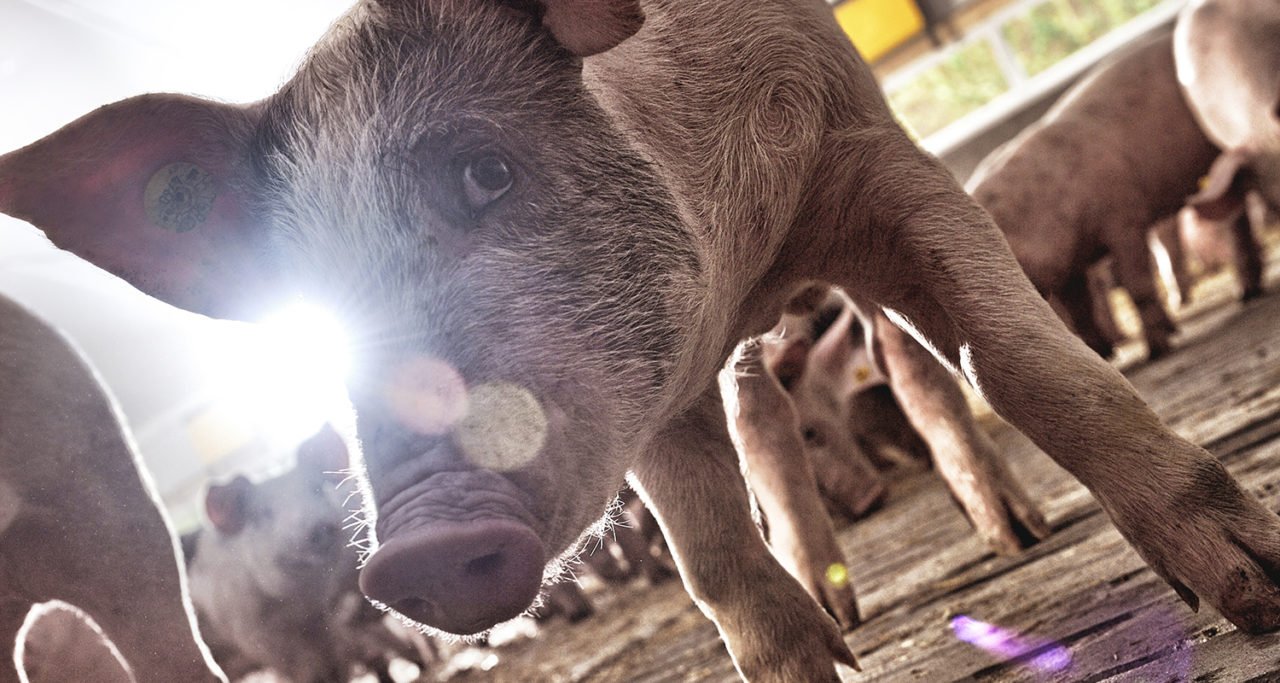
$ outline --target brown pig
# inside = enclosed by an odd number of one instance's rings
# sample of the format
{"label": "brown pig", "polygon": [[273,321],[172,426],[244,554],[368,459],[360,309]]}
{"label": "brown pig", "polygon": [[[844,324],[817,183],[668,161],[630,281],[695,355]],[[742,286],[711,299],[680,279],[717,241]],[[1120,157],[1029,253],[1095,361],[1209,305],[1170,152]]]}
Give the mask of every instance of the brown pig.
{"label": "brown pig", "polygon": [[242,107],[175,95],[146,95],[103,107],[38,142],[0,157],[0,211],[31,221],[55,241],[176,305],[220,316],[251,317],[274,302],[300,295],[333,309],[357,341],[359,358],[349,384],[363,454],[356,464],[377,543],[361,572],[361,586],[378,603],[439,630],[473,634],[525,612],[628,476],[659,519],[687,589],[717,626],[741,675],[758,681],[837,680],[833,661],[854,662],[834,623],[773,557],[754,524],[716,378],[738,343],[771,329],[795,293],[816,280],[839,286],[935,353],[904,357],[903,381],[935,372],[937,358],[968,379],[999,413],[1087,486],[1136,550],[1189,602],[1201,597],[1251,632],[1280,627],[1280,590],[1266,570],[1280,564],[1280,519],[1243,491],[1211,454],[1171,433],[1118,373],[1068,332],[1024,275],[988,215],[895,122],[873,77],[822,0],[363,0],[334,25],[279,93]]}
{"label": "brown pig", "polygon": [[1280,208],[1280,4],[1272,0],[1192,0],[1178,16],[1174,38],[1177,74],[1191,109],[1206,134],[1223,152],[1214,162],[1204,187],[1190,202],[1195,209],[1208,218],[1231,221],[1236,244],[1237,262],[1246,300],[1258,296],[1262,290],[1262,262],[1255,236],[1251,233],[1245,203],[1246,192],[1254,189],[1270,208]]}
{"label": "brown pig", "polygon": [[805,314],[788,313],[773,332],[741,350],[739,359],[721,378],[727,394],[731,429],[752,488],[769,522],[770,543],[781,562],[840,624],[849,629],[861,621],[846,565],[827,519],[817,511],[820,507],[813,494],[815,485],[830,505],[848,517],[859,518],[882,499],[886,488],[877,470],[848,428],[854,403],[850,399],[877,384],[887,385],[903,395],[911,436],[919,442],[921,436],[934,445],[938,470],[981,537],[999,552],[1013,553],[1047,534],[1049,529],[1027,496],[996,456],[994,446],[973,420],[964,397],[953,380],[924,349],[881,316],[869,319],[843,297],[833,293],[831,304]]}
{"label": "brown pig", "polygon": [[[55,330],[7,298],[0,297],[0,682],[19,681],[12,663],[18,632],[33,605],[58,599],[83,611],[108,635],[137,681],[225,681],[200,639],[186,591],[186,580],[170,524],[122,426],[118,408],[78,351]],[[45,671],[58,676],[55,661]]]}
{"label": "brown pig", "polygon": [[1110,254],[1119,284],[1128,290],[1139,311],[1151,359],[1167,353],[1175,327],[1158,295],[1147,246],[1147,229],[1180,210],[1217,153],[1201,131],[1182,99],[1175,73],[1170,32],[1162,31],[1108,61],[1071,89],[1042,119],[984,161],[967,184],[974,197],[992,215],[1029,278],[1043,295],[1058,298],[1077,332],[1101,355],[1111,355],[1112,343],[1098,332],[1088,288],[1088,268]]}

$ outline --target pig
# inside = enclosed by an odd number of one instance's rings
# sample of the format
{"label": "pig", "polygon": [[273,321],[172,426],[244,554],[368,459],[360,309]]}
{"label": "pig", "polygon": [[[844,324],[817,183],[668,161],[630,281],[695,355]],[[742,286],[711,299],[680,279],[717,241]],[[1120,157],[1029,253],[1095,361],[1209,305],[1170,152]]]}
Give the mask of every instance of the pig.
{"label": "pig", "polygon": [[1183,101],[1174,70],[1171,32],[1162,30],[1112,58],[1075,86],[1039,121],[983,161],[968,182],[968,189],[1002,229],[1016,258],[1040,293],[1059,298],[1073,327],[1096,352],[1105,357],[1112,354],[1113,343],[1097,330],[1088,287],[1088,268],[1110,254],[1119,284],[1128,290],[1138,309],[1151,360],[1169,353],[1175,325],[1159,298],[1146,244],[1148,228],[1175,214],[1186,202],[1217,153]]}
{"label": "pig", "polygon": [[1202,598],[1249,632],[1280,627],[1280,591],[1267,570],[1280,564],[1280,519],[1245,492],[1210,453],[1170,432],[1115,369],[1072,336],[1027,279],[989,216],[894,121],[871,73],[820,0],[363,0],[333,26],[280,91],[260,102],[237,106],[177,95],[148,94],[103,107],[0,160],[0,210],[42,228],[51,240],[174,304],[220,317],[254,319],[278,303],[300,297],[331,308],[351,331],[359,358],[348,384],[361,450],[356,466],[373,532],[359,584],[379,604],[440,631],[475,634],[524,612],[588,536],[626,475],[659,520],[688,592],[717,627],[741,676],[754,680],[837,680],[835,662],[855,663],[837,625],[773,557],[754,524],[719,385],[719,371],[740,341],[769,331],[794,293],[818,281],[839,286],[934,353],[904,357],[903,381],[960,372],[998,412],[1083,483],[1148,564],[1191,604]]}
{"label": "pig", "polygon": [[[267,668],[295,683],[346,680],[360,666],[378,671],[385,679],[388,660],[360,661],[368,637],[356,631],[386,631],[386,624],[343,605],[348,595],[356,592],[356,554],[343,527],[348,515],[343,505],[345,495],[336,485],[348,466],[347,449],[341,437],[328,424],[298,447],[296,466],[282,474],[253,484],[243,474],[226,483],[210,485],[204,498],[208,525],[183,537],[192,597],[204,635],[216,659],[234,679]],[[404,642],[400,651],[412,659],[413,644]],[[385,646],[395,645],[399,639],[383,636],[379,642]]]}
{"label": "pig", "polygon": [[1256,241],[1249,228],[1244,195],[1254,190],[1272,210],[1280,206],[1280,5],[1271,0],[1192,0],[1178,15],[1174,37],[1177,76],[1187,101],[1201,127],[1222,152],[1214,161],[1203,189],[1190,199],[1192,207],[1204,217],[1232,222],[1238,257],[1239,276],[1244,285],[1244,300],[1261,295],[1263,268]]}
{"label": "pig", "polygon": [[19,681],[13,655],[20,629],[33,605],[54,600],[70,603],[91,617],[109,637],[137,680],[225,681],[200,638],[186,589],[186,580],[172,529],[153,485],[143,470],[113,398],[77,349],[57,331],[9,298],[0,297],[0,645],[0,682]]}
{"label": "pig", "polygon": [[935,444],[938,467],[957,501],[983,539],[999,552],[1014,553],[1048,534],[1048,527],[1026,494],[996,456],[994,445],[975,423],[962,393],[945,372],[910,374],[915,358],[925,357],[918,367],[931,368],[927,352],[885,319],[869,319],[843,297],[833,293],[834,302],[807,315],[787,314],[771,334],[740,352],[741,361],[722,380],[722,391],[736,378],[736,396],[726,396],[732,430],[751,485],[769,521],[770,541],[780,561],[842,626],[849,629],[861,622],[852,588],[846,584],[848,572],[828,520],[824,519],[812,494],[814,485],[838,511],[851,518],[861,517],[881,501],[887,489],[877,470],[848,429],[851,397],[874,385],[892,384],[905,395],[913,437],[917,429]]}

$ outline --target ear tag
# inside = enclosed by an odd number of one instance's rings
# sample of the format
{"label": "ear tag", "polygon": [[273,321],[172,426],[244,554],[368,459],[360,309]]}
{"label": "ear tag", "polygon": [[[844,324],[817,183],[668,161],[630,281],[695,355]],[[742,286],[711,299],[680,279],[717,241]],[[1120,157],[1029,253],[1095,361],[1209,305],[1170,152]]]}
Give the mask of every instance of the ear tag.
{"label": "ear tag", "polygon": [[213,176],[194,164],[183,162],[177,162],[165,166],[156,172],[148,182],[144,195],[144,205],[148,219],[156,226],[179,233],[187,232],[203,224],[208,218],[217,194],[215,189]]}
{"label": "ear tag", "polygon": [[1200,177],[1197,182],[1197,189],[1202,191],[1209,185],[1210,179],[1207,174]]}

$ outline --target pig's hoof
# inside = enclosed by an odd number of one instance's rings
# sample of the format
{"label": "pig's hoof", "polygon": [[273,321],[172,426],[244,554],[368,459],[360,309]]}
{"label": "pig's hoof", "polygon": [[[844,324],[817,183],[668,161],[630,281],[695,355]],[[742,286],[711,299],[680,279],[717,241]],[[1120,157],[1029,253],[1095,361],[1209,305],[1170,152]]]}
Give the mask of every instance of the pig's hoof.
{"label": "pig's hoof", "polygon": [[818,578],[821,589],[819,593],[821,597],[820,601],[824,609],[839,625],[843,632],[849,632],[861,624],[861,619],[854,591],[850,583],[846,566],[842,563],[834,563],[827,567],[824,576]]}
{"label": "pig's hoof", "polygon": [[[1126,534],[1157,574],[1167,581],[1184,601],[1195,610],[1202,599],[1217,608],[1224,617],[1246,632],[1259,633],[1280,629],[1280,518],[1238,487],[1222,470],[1221,481],[1214,486],[1198,486],[1195,498],[1183,497],[1183,508],[1153,518],[1139,519],[1129,526],[1134,532]],[[1210,488],[1214,489],[1211,497],[1204,495]]]}
{"label": "pig's hoof", "polygon": [[735,632],[724,632],[736,665],[744,679],[752,682],[839,681],[832,660],[858,669],[857,661],[841,636],[835,623],[791,580],[784,586],[761,586],[757,597],[761,599],[748,607],[751,619],[742,621]]}
{"label": "pig's hoof", "polygon": [[1241,299],[1245,303],[1261,298],[1263,294],[1263,290],[1260,284],[1250,284],[1244,288]]}

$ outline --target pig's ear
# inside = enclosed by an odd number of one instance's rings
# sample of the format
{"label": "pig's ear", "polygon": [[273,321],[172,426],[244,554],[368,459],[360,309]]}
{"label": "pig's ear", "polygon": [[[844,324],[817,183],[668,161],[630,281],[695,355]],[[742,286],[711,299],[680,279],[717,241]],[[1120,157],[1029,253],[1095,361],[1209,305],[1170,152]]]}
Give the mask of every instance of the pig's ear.
{"label": "pig's ear", "polygon": [[851,308],[845,306],[836,319],[817,341],[809,355],[810,367],[830,375],[838,374],[848,363],[853,349],[852,331],[855,315]]}
{"label": "pig's ear", "polygon": [[253,485],[242,475],[237,477],[229,483],[211,485],[206,494],[205,503],[206,514],[211,524],[222,534],[233,535],[242,530],[247,523],[250,513],[249,508]]}
{"label": "pig's ear", "polygon": [[1244,201],[1244,189],[1241,185],[1241,176],[1250,158],[1248,151],[1238,148],[1234,148],[1219,155],[1213,163],[1207,175],[1202,181],[1202,187],[1198,193],[1188,198],[1188,203],[1201,217],[1211,220],[1221,220],[1239,211]]}
{"label": "pig's ear", "polygon": [[543,10],[542,22],[560,44],[574,54],[583,57],[607,51],[638,31],[644,22],[644,16],[638,0],[540,0]]}
{"label": "pig's ear", "polygon": [[0,156],[0,211],[35,224],[56,244],[125,279],[148,294],[189,310],[224,317],[250,317],[244,305],[263,295],[262,286],[270,271],[264,253],[265,232],[254,216],[251,193],[256,184],[249,158],[250,141],[259,118],[258,107],[225,105],[177,95],[143,95],[100,108],[25,148]]}
{"label": "pig's ear", "polygon": [[319,432],[306,440],[299,446],[297,456],[297,466],[311,472],[326,475],[343,473],[349,466],[349,456],[345,442],[331,425],[326,424]]}
{"label": "pig's ear", "polygon": [[795,337],[784,342],[781,350],[774,356],[768,359],[766,366],[774,375],[785,389],[790,390],[799,379],[803,376],[812,344],[806,337]]}

